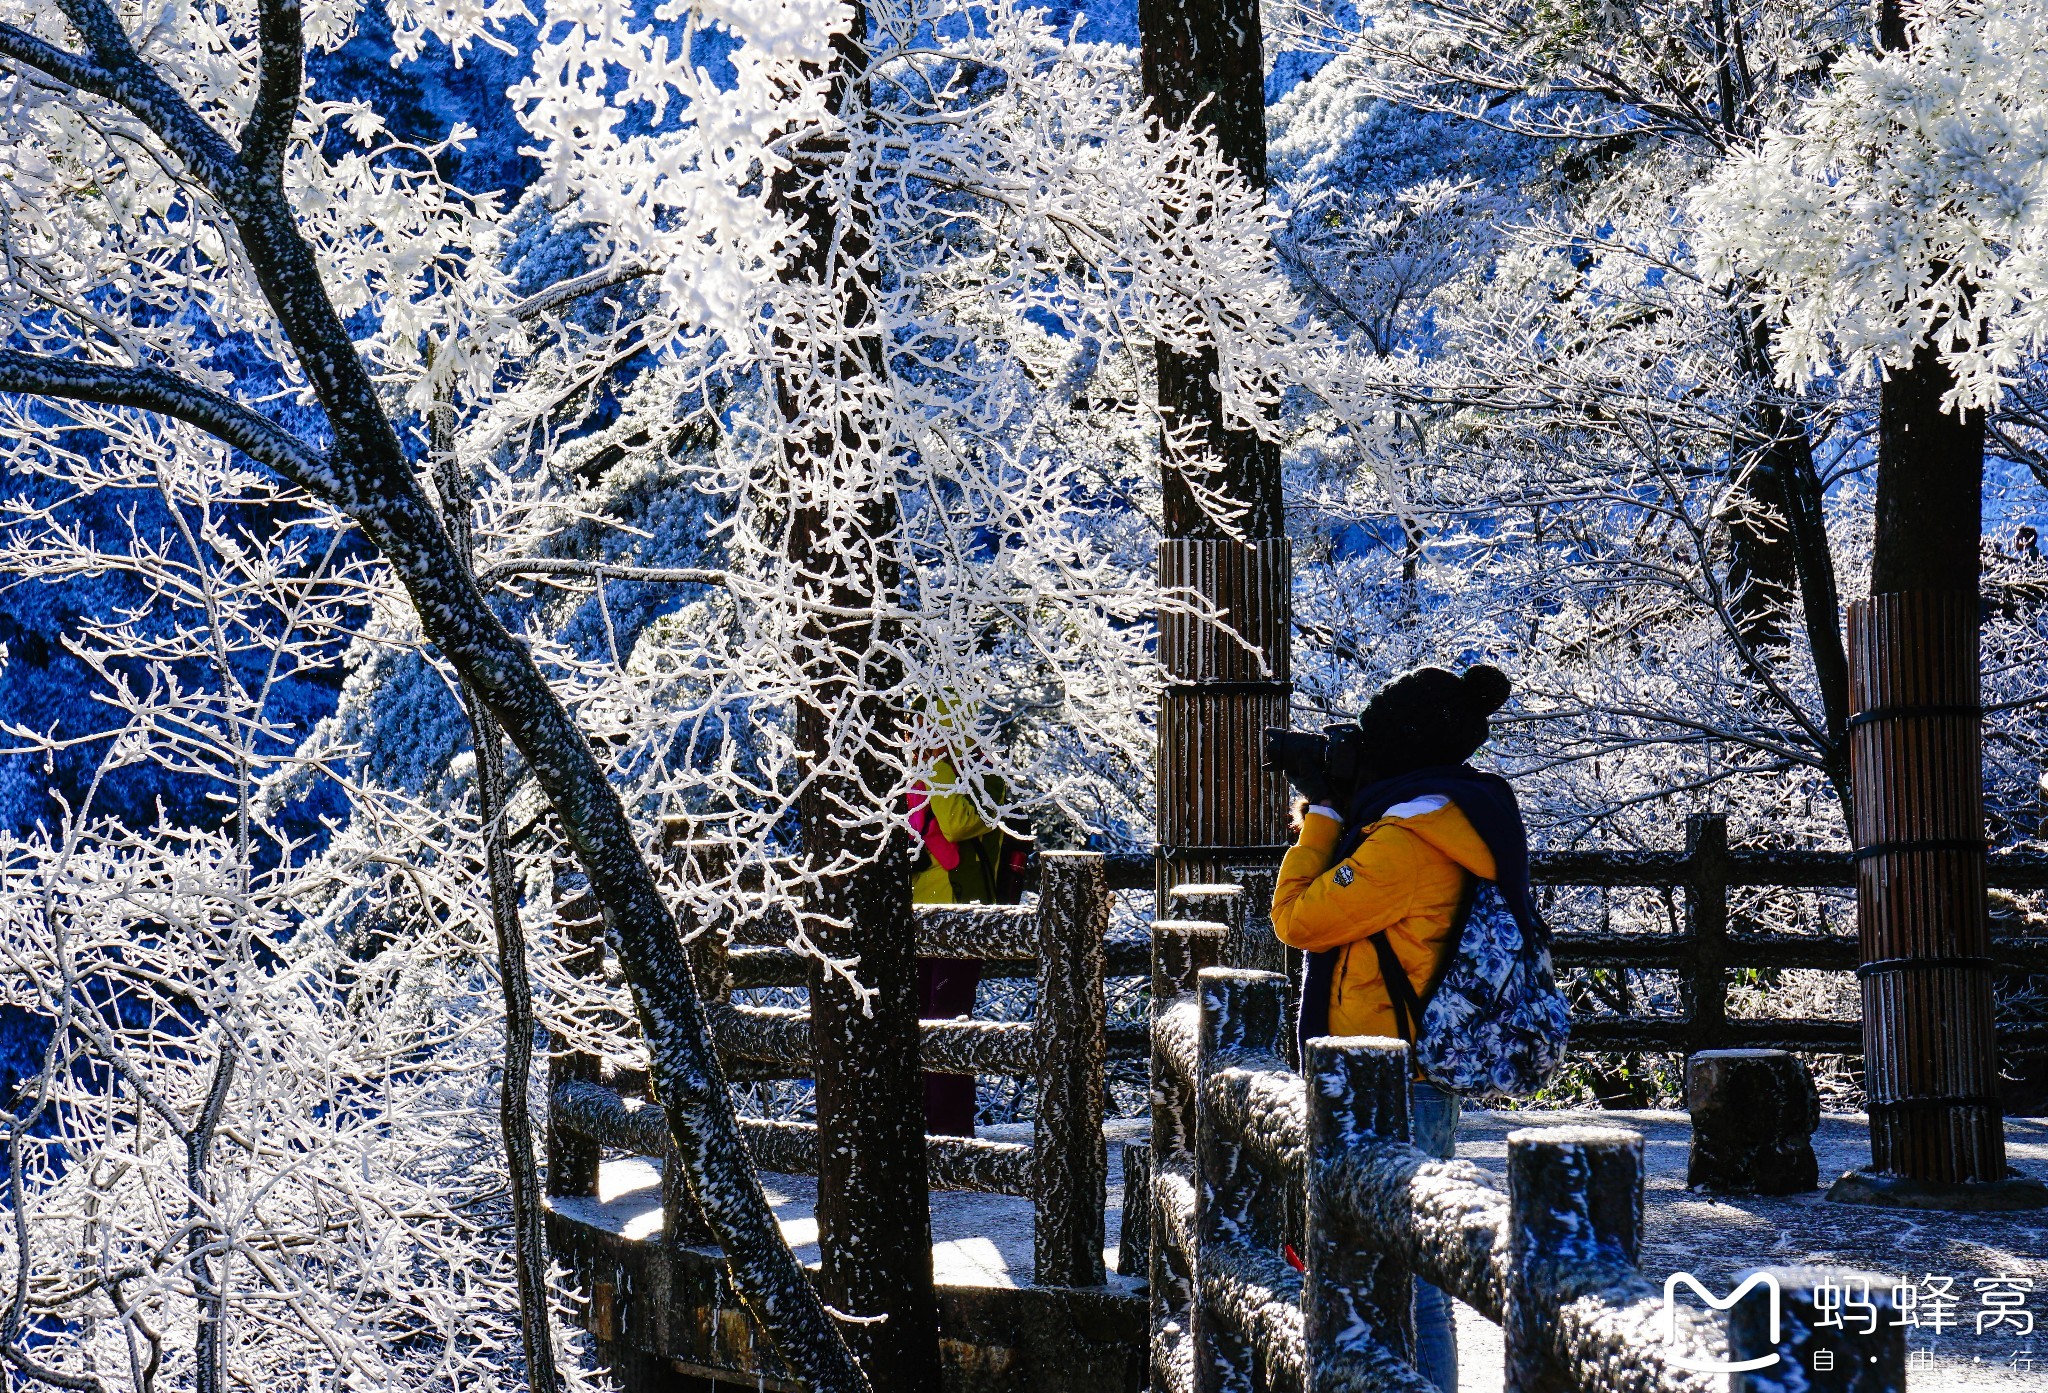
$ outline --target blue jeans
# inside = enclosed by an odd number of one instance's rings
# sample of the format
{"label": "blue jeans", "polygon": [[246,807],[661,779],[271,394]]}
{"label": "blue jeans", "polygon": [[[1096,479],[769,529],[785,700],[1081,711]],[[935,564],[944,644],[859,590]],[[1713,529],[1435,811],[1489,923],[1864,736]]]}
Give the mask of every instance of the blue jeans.
{"label": "blue jeans", "polygon": [[[1415,1362],[1418,1370],[1444,1393],[1458,1393],[1456,1330],[1451,1296],[1418,1278],[1415,1283]],[[1460,1098],[1424,1081],[1413,1081],[1410,1096],[1411,1133],[1415,1146],[1428,1155],[1448,1160],[1453,1155],[1460,1114]]]}

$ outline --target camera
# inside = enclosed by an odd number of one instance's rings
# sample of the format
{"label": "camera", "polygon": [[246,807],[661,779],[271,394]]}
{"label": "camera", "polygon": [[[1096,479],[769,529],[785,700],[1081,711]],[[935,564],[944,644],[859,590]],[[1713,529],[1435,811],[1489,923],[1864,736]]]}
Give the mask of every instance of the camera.
{"label": "camera", "polygon": [[1327,725],[1320,734],[1270,726],[1264,730],[1263,767],[1280,772],[1302,795],[1313,801],[1345,800],[1360,783],[1366,770],[1364,733],[1355,722]]}

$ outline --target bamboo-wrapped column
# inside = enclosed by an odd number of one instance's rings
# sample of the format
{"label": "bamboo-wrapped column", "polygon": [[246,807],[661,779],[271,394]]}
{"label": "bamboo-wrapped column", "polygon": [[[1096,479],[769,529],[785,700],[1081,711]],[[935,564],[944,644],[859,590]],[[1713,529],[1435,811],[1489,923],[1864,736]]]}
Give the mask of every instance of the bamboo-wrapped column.
{"label": "bamboo-wrapped column", "polygon": [[1985,885],[1977,608],[1973,590],[1917,590],[1874,595],[1851,606],[1849,644],[1853,708],[1850,734],[1867,1097],[1871,1121],[1872,1167],[1837,1184],[1834,1197],[1854,1201],[1971,1204],[1966,1187],[2002,1186],[2007,1178],[1993,1016],[1993,966]]}
{"label": "bamboo-wrapped column", "polygon": [[1261,767],[1263,729],[1289,724],[1290,548],[1282,536],[1248,543],[1222,538],[1176,537],[1161,542],[1158,576],[1166,599],[1161,612],[1159,652],[1166,684],[1161,699],[1156,783],[1160,905],[1175,884],[1224,882],[1229,868],[1277,860],[1288,844],[1288,802],[1285,781]]}

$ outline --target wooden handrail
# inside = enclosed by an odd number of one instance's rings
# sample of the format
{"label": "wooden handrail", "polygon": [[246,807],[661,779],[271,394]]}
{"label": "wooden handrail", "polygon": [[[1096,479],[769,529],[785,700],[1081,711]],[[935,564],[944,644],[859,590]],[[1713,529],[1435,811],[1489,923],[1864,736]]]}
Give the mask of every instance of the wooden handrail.
{"label": "wooden handrail", "polygon": [[[1103,983],[1110,904],[1102,857],[1093,853],[1051,852],[1041,855],[1037,903],[1026,906],[919,906],[917,914],[920,953],[1031,962],[1038,984],[1038,1010],[1030,1023],[963,1019],[920,1022],[921,1062],[938,1071],[1030,1077],[1038,1087],[1031,1145],[955,1137],[927,1137],[927,1161],[932,1187],[1012,1195],[1033,1201],[1034,1273],[1038,1285],[1093,1286],[1103,1284],[1107,1166],[1104,1069],[1108,1040]],[[811,1034],[808,1010],[734,1003],[731,991],[754,986],[806,984],[816,965],[785,947],[749,944],[745,925],[729,914],[687,924],[691,963],[720,1052],[736,1076],[803,1076],[810,1058]],[[595,1194],[601,1147],[665,1155],[669,1144],[660,1112],[614,1080],[600,1079],[595,1061],[561,1051],[550,1080],[549,1156],[564,1158],[550,1194]],[[784,1172],[816,1174],[817,1130],[808,1123],[741,1119],[742,1135],[759,1165]],[[664,1185],[665,1242],[695,1245],[708,1238],[686,1192]],[[669,849],[686,871],[717,875],[727,848],[677,841]],[[592,934],[575,967],[590,976],[603,972],[603,941]],[[579,907],[570,899],[559,912],[565,919]]]}
{"label": "wooden handrail", "polygon": [[[1471,1164],[1431,1159],[1408,1144],[1409,1053],[1400,1040],[1311,1040],[1300,1072],[1284,1058],[1287,979],[1276,973],[1210,968],[1155,1017],[1155,1096],[1193,1104],[1192,1132],[1178,1116],[1154,1139],[1152,1389],[1165,1393],[1231,1388],[1329,1393],[1365,1388],[1430,1393],[1415,1365],[1410,1295],[1419,1274],[1502,1326],[1509,1388],[1578,1393],[1707,1393],[1723,1380],[1692,1365],[1775,1354],[1804,1368],[1809,1347],[1823,1341],[1878,1388],[1903,1387],[1904,1342],[1886,1318],[1869,1330],[1826,1331],[1814,1316],[1824,1284],[1868,1286],[1874,1301],[1889,1302],[1881,1280],[1802,1268],[1772,1274],[1791,1319],[1783,1325],[1733,1318],[1725,1330],[1692,1307],[1664,1320],[1665,1290],[1638,1271],[1644,1171],[1641,1135],[1627,1129],[1577,1127],[1521,1129],[1508,1137],[1508,1189]],[[1164,961],[1184,964],[1197,933],[1171,923],[1160,936]],[[1294,1242],[1299,1219],[1300,1274],[1281,1260],[1283,1245]]]}

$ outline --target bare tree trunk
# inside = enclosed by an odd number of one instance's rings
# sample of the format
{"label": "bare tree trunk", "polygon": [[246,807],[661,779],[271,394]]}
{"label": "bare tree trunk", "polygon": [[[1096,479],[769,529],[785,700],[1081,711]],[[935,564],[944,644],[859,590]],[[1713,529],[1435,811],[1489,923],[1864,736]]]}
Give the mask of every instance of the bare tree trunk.
{"label": "bare tree trunk", "polygon": [[[1792,594],[1798,592],[1804,640],[1813,664],[1822,707],[1823,765],[1842,807],[1845,825],[1853,826],[1853,796],[1848,757],[1849,680],[1838,582],[1824,516],[1824,496],[1805,421],[1778,401],[1765,399],[1752,410],[1752,439],[1730,460],[1735,482],[1772,516],[1743,518],[1733,525],[1729,585],[1736,594],[1737,619],[1744,640],[1757,648],[1787,644]],[[1767,391],[1774,378],[1766,325],[1757,319],[1749,326],[1742,356],[1746,373]]]}
{"label": "bare tree trunk", "polygon": [[[1781,403],[1766,398],[1752,414],[1753,442],[1731,453],[1732,483],[1745,490],[1773,516],[1742,516],[1732,526],[1729,589],[1734,592],[1738,631],[1752,647],[1778,647],[1789,641],[1792,594],[1798,591],[1805,638],[1822,702],[1823,764],[1849,825],[1853,825],[1853,798],[1848,759],[1848,670],[1838,586],[1824,520],[1824,498],[1805,421]],[[1740,18],[1730,15],[1725,0],[1712,0],[1710,16],[1716,56],[1716,88],[1720,126],[1730,146],[1756,138],[1760,116],[1753,106],[1755,88]],[[1766,392],[1775,381],[1767,323],[1755,315],[1743,332],[1739,354],[1743,370]]]}
{"label": "bare tree trunk", "polygon": [[[536,1165],[529,1096],[535,1018],[517,886],[505,835],[506,778],[501,729],[478,692],[465,681],[461,695],[472,733],[478,803],[491,922],[497,945],[501,993],[505,1014],[505,1056],[500,1092],[500,1129],[506,1153],[508,1193],[512,1220],[512,1252],[528,1384],[534,1393],[555,1393],[559,1387],[547,1284],[548,1265],[541,1185]],[[474,575],[474,490],[455,457],[451,408],[437,403],[429,421],[430,452],[450,541],[463,563]]]}
{"label": "bare tree trunk", "polygon": [[[887,604],[899,589],[898,506],[886,450],[864,411],[862,384],[880,382],[887,370],[875,322],[878,271],[864,206],[835,207],[825,186],[792,173],[777,188],[777,200],[807,231],[806,251],[787,270],[785,280],[809,293],[813,314],[847,333],[811,335],[808,346],[784,339],[777,348],[799,359],[778,378],[778,400],[790,426],[782,453],[793,497],[786,552],[812,611],[801,640],[809,694],[796,713],[796,739],[806,784],[798,809],[803,855],[815,894],[806,917],[832,957],[854,958],[866,1001],[839,972],[814,969],[809,985],[818,1136],[819,1286],[872,1382],[905,1393],[938,1393],[941,1384],[926,1160],[909,838],[904,824],[875,818],[897,789],[895,746],[903,715],[875,695],[901,683],[900,626],[892,621],[842,617]],[[857,6],[849,37],[836,43],[835,106],[844,111],[850,85],[865,66],[865,11]],[[837,474],[859,480],[867,491],[851,515],[815,496]],[[835,749],[855,749],[851,772],[828,773]]]}
{"label": "bare tree trunk", "polygon": [[540,1182],[535,1157],[529,1095],[535,1016],[516,886],[505,834],[506,780],[500,729],[477,694],[465,684],[463,694],[470,718],[477,761],[476,774],[493,928],[497,940],[501,989],[505,1010],[505,1058],[501,1082],[500,1126],[506,1152],[513,1235],[513,1257],[520,1300],[522,1341],[529,1387],[536,1393],[554,1393],[558,1386],[547,1283],[548,1260]]}

